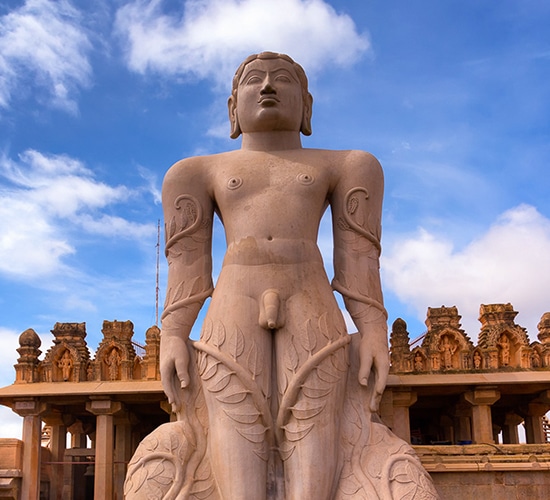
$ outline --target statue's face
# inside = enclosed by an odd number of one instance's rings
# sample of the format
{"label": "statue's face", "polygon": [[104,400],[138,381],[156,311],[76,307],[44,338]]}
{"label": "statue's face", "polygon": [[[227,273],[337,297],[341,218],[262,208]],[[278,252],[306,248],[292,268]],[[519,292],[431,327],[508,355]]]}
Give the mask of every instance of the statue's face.
{"label": "statue's face", "polygon": [[293,67],[288,61],[278,59],[257,59],[249,63],[245,68],[238,85],[236,111],[238,122],[243,133],[272,131],[300,131],[304,107],[300,82]]}

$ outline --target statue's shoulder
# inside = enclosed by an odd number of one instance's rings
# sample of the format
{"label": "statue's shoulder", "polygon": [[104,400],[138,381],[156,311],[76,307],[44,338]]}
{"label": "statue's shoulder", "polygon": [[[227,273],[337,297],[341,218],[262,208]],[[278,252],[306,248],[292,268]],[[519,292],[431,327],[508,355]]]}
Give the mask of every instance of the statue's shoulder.
{"label": "statue's shoulder", "polygon": [[337,177],[342,176],[372,176],[376,177],[383,176],[381,164],[375,156],[368,152],[361,150],[320,150],[314,150],[315,154],[324,159]]}
{"label": "statue's shoulder", "polygon": [[200,182],[207,182],[212,173],[215,169],[216,165],[224,161],[224,157],[231,155],[231,151],[227,153],[222,153],[209,155],[188,157],[178,161],[171,166],[167,172],[164,179],[164,184],[183,183],[188,183],[191,179],[195,179]]}

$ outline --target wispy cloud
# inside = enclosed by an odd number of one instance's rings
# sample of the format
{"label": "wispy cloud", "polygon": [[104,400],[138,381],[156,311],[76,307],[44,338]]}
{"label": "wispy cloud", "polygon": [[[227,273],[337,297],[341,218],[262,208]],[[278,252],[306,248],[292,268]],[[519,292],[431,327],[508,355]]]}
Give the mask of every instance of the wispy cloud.
{"label": "wispy cloud", "polygon": [[416,311],[419,319],[425,318],[427,306],[456,305],[463,318],[463,323],[470,336],[475,337],[479,330],[477,319],[480,304],[511,302],[519,313],[518,323],[528,328],[531,338],[535,340],[537,331],[536,326],[543,313],[550,310],[550,303],[548,299],[548,285],[550,278],[550,221],[531,206],[521,205],[505,212],[483,235],[460,250],[456,250],[452,241],[422,229],[414,236],[394,242],[390,248],[386,248],[382,264],[385,286],[393,292],[402,302],[410,304]]}
{"label": "wispy cloud", "polygon": [[0,177],[3,181],[0,186],[3,202],[0,206],[0,272],[8,275],[21,277],[44,276],[60,272],[64,269],[63,258],[76,252],[75,244],[69,240],[75,230],[91,234],[111,236],[115,234],[120,238],[137,239],[154,234],[154,225],[137,223],[102,212],[110,205],[126,202],[134,194],[124,186],[110,186],[95,179],[93,173],[77,160],[64,155],[48,155],[29,149],[15,161],[5,156],[0,157]]}
{"label": "wispy cloud", "polygon": [[325,65],[349,65],[370,49],[370,43],[367,35],[358,33],[353,20],[347,15],[338,13],[327,3],[322,0],[280,0],[276,4],[258,0],[188,0],[180,14],[162,14],[162,0],[136,0],[122,7],[117,13],[116,26],[124,41],[128,66],[133,70],[142,73],[152,71],[173,75],[189,76],[195,78],[211,78],[219,84],[226,84],[238,63],[248,54],[265,50],[289,53],[311,73]]}
{"label": "wispy cloud", "polygon": [[9,106],[15,91],[24,95],[35,91],[35,85],[45,90],[47,96],[46,100],[51,106],[64,109],[74,113],[77,109],[75,98],[79,90],[90,85],[92,72],[88,57],[92,47],[89,37],[82,26],[80,13],[66,0],[28,0],[20,8],[0,17],[0,106],[5,108]]}

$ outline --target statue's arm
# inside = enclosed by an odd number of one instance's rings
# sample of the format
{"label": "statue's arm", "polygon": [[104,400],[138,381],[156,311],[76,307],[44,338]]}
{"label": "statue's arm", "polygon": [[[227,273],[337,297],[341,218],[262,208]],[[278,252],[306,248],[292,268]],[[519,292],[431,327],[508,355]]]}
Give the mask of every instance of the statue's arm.
{"label": "statue's arm", "polygon": [[387,338],[387,315],[383,302],[379,268],[381,228],[381,216],[384,184],[382,168],[377,160],[371,154],[360,151],[351,151],[337,174],[338,180],[330,199],[333,222],[334,244],[334,271],[333,288],[342,294],[346,308],[350,314],[361,336],[360,355],[359,384],[366,386],[371,372],[374,376],[374,389],[370,405],[371,411],[378,411],[379,402],[386,384],[389,368],[389,356]]}
{"label": "statue's arm", "polygon": [[198,157],[176,163],[168,172],[165,177],[162,190],[162,200],[165,222],[165,251],[168,264],[168,272],[166,297],[162,319],[160,354],[160,370],[163,387],[175,411],[181,406],[181,390],[189,384],[189,359],[186,343],[193,325],[204,302],[212,294],[212,259],[211,252],[213,212],[212,198],[208,190],[208,181],[204,167]]}

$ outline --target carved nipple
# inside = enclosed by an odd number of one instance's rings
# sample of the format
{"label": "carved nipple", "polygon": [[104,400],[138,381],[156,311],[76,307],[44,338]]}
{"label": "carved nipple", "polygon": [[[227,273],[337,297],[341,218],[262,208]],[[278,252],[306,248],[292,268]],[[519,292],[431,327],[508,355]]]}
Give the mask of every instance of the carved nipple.
{"label": "carved nipple", "polygon": [[260,309],[259,322],[260,326],[266,329],[274,329],[282,326],[277,321],[279,316],[280,304],[280,299],[278,291],[274,289],[267,289],[262,295],[260,303]]}

